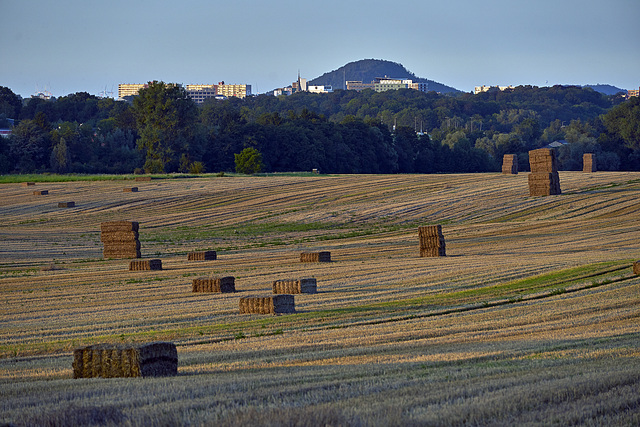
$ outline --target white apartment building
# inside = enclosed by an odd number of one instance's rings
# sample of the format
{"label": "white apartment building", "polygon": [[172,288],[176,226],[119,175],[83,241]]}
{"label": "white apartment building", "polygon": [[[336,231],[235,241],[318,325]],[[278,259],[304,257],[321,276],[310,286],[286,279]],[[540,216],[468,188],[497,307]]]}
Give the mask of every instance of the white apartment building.
{"label": "white apartment building", "polygon": [[333,91],[331,85],[309,85],[307,88],[308,91],[312,93],[329,93]]}

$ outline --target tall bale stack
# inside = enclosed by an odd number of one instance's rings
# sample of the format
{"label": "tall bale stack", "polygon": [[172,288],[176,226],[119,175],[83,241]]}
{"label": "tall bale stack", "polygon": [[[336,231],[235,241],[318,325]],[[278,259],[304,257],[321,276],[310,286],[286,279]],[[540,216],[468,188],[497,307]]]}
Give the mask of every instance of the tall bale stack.
{"label": "tall bale stack", "polygon": [[79,348],[74,350],[74,359],[72,363],[73,371],[73,378],[88,378],[99,377],[106,378],[129,377],[149,377],[177,375],[178,358],[176,346],[170,342],[153,342],[142,344],[98,344]]}
{"label": "tall bale stack", "polygon": [[131,258],[141,258],[139,235],[139,226],[138,222],[124,221],[101,222],[101,240],[104,246],[103,253],[104,258],[120,259]]}
{"label": "tall bale stack", "polygon": [[191,261],[196,261],[215,260],[217,259],[217,255],[216,251],[203,251],[199,252],[192,252],[188,254],[188,260]]}
{"label": "tall bale stack", "polygon": [[595,154],[591,153],[587,153],[583,154],[583,172],[588,173],[596,172],[597,171],[596,162],[596,158]]}
{"label": "tall bale stack", "polygon": [[529,151],[529,160],[531,171],[528,177],[530,196],[536,196],[557,195],[561,193],[558,171],[557,170],[557,161],[554,149],[545,148]]}
{"label": "tall bale stack", "polygon": [[422,226],[418,228],[419,233],[420,255],[422,257],[435,257],[446,256],[446,246],[444,237],[442,233],[441,225],[435,225],[431,226]]}
{"label": "tall bale stack", "polygon": [[130,261],[129,270],[132,271],[141,271],[158,270],[162,270],[162,263],[160,259],[152,259],[148,260],[134,260]]}
{"label": "tall bale stack", "polygon": [[304,252],[300,254],[300,262],[331,262],[331,253],[327,251],[323,251],[319,252]]}
{"label": "tall bale stack", "polygon": [[204,292],[227,293],[231,293],[235,292],[235,277],[231,276],[225,277],[206,277],[194,278],[192,284],[192,292]]}
{"label": "tall bale stack", "polygon": [[518,174],[518,169],[517,154],[504,154],[503,159],[502,170],[502,174]]}
{"label": "tall bale stack", "polygon": [[258,296],[249,296],[240,298],[239,305],[240,314],[276,314],[295,313],[295,304],[293,295],[285,294],[279,294],[275,295],[262,297]]}
{"label": "tall bale stack", "polygon": [[301,279],[288,279],[274,280],[272,288],[274,294],[286,294],[317,293],[317,282],[315,278],[303,278]]}

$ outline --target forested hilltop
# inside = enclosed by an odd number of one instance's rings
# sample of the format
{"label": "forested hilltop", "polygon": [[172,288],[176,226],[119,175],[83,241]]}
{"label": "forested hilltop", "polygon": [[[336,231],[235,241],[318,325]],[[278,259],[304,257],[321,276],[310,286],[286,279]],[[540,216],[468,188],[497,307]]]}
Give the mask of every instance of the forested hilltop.
{"label": "forested hilltop", "polygon": [[242,99],[214,100],[197,107],[177,85],[154,82],[130,103],[100,98],[81,92],[53,100],[31,99],[25,102],[8,88],[0,86],[0,128],[10,127],[10,119],[14,119],[13,134],[8,138],[0,138],[0,173],[67,172],[85,173],[180,172],[196,173],[229,171],[254,172],[310,171],[315,168],[324,173],[438,173],[499,171],[503,153],[518,153],[520,170],[528,170],[527,152],[555,141],[563,141],[558,151],[561,170],[581,169],[583,152],[596,153],[599,170],[640,170],[640,98],[625,100],[618,96],[606,96],[591,89],[572,86],[537,87],[523,86],[510,90],[471,94],[444,95],[407,89],[377,93],[370,90],[360,92],[340,90],[325,95],[300,92],[288,97],[263,95]]}

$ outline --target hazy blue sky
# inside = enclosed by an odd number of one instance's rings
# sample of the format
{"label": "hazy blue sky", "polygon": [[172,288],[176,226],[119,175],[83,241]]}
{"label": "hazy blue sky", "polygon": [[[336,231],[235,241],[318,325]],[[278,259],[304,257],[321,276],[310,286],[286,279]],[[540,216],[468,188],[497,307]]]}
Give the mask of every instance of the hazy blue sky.
{"label": "hazy blue sky", "polygon": [[368,58],[383,59],[400,63],[418,76],[428,78],[465,91],[472,91],[475,85],[498,85],[611,84],[624,89],[639,88],[640,81],[640,0],[415,0],[411,1],[345,0],[243,0],[225,1],[185,0],[180,2],[159,0],[0,0],[0,86],[6,86],[25,98],[45,88],[57,96],[83,91],[96,94],[106,89],[117,93],[117,83],[142,83],[152,80],[181,83],[225,83],[252,84],[254,94],[291,84],[299,70],[303,78],[312,79],[352,61]]}

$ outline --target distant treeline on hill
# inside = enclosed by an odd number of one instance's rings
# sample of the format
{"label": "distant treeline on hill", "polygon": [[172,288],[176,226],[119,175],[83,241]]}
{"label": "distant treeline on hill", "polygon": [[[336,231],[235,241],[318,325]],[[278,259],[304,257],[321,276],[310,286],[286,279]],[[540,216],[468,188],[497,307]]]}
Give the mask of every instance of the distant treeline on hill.
{"label": "distant treeline on hill", "polygon": [[435,173],[500,171],[503,154],[518,154],[519,170],[528,170],[527,152],[557,141],[560,170],[581,170],[583,153],[596,153],[599,170],[640,170],[640,98],[625,100],[619,96],[606,96],[588,88],[555,86],[542,88],[520,87],[510,90],[471,94],[444,95],[407,89],[377,93],[370,90],[360,92],[339,90],[327,94],[297,93],[288,97],[263,95],[241,99],[214,100],[197,107],[180,87],[159,82],[142,91],[131,103],[99,98],[82,92],[51,100],[35,98],[24,101],[7,87],[0,87],[0,128],[13,128],[9,138],[0,138],[0,173],[69,172],[81,173],[184,172],[197,173],[235,170],[237,155],[250,147],[261,154],[261,170],[268,172],[319,170],[324,173]]}

